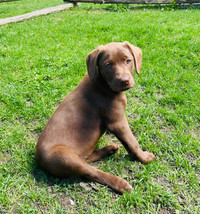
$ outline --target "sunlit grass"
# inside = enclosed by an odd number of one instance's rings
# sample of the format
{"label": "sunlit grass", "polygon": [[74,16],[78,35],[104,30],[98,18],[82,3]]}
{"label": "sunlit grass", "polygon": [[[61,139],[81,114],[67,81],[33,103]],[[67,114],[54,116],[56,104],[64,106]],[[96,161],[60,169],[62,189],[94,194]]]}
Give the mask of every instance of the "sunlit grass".
{"label": "sunlit grass", "polygon": [[[199,54],[200,46],[199,31],[200,14],[198,10],[184,10],[168,11],[159,9],[137,10],[133,12],[108,12],[105,6],[84,5],[67,11],[40,17],[20,23],[11,24],[0,27],[0,141],[0,205],[0,213],[146,213],[199,213],[199,156],[200,98]],[[147,165],[132,161],[120,143],[120,151],[115,155],[93,164],[98,168],[128,180],[133,187],[133,191],[120,196],[108,188],[82,179],[58,179],[43,171],[35,162],[34,154],[37,137],[60,102],[80,82],[86,71],[86,65],[85,61],[87,54],[99,45],[114,42],[128,41],[141,48],[143,53],[143,64],[140,77],[134,75],[136,84],[134,88],[127,93],[128,98],[127,115],[131,129],[139,141],[142,148],[157,154],[157,160]],[[102,137],[98,147],[109,144],[116,139],[107,134]],[[81,187],[80,182],[85,182],[88,188]],[[25,1],[8,3],[16,5]],[[35,8],[41,8],[41,4],[36,4]],[[10,14],[14,14],[13,8]]]}
{"label": "sunlit grass", "polygon": [[18,0],[20,1],[16,1],[10,2],[0,3],[0,19],[24,14],[27,13],[32,12],[36,10],[43,9],[43,8],[56,6],[63,3],[63,1],[61,0],[50,0],[52,1],[46,0]]}

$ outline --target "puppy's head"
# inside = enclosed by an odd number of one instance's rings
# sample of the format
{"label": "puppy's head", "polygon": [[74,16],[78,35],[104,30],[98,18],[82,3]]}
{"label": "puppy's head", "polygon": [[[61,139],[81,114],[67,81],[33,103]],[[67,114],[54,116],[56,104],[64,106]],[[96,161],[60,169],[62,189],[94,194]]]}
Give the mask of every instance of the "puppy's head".
{"label": "puppy's head", "polygon": [[142,53],[140,49],[134,46],[127,42],[123,43],[111,43],[104,46],[101,46],[97,49],[88,54],[87,59],[87,67],[89,76],[92,81],[97,81],[100,76],[102,77],[112,90],[117,92],[126,90],[134,86],[133,73],[134,66],[138,75],[139,75],[141,69],[142,61]]}

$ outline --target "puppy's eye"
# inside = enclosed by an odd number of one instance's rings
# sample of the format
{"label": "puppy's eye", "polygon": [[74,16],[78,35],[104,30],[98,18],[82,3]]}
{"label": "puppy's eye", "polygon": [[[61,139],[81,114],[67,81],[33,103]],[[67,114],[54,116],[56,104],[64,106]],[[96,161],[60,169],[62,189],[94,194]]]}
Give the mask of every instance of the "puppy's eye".
{"label": "puppy's eye", "polygon": [[127,59],[126,62],[128,64],[130,64],[132,62],[131,59]]}
{"label": "puppy's eye", "polygon": [[112,64],[110,63],[108,63],[104,66],[109,69],[112,67]]}

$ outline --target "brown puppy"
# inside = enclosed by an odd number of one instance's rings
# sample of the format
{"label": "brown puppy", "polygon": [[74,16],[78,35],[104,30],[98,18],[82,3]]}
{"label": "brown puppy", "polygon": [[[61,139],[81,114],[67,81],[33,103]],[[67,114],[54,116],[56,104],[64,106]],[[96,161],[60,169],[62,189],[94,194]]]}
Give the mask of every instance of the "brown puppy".
{"label": "brown puppy", "polygon": [[36,157],[39,164],[44,168],[54,175],[59,176],[82,176],[108,186],[121,193],[125,191],[130,191],[132,188],[129,183],[122,178],[105,173],[88,164],[87,162],[97,161],[104,157],[112,154],[120,148],[117,144],[112,144],[101,149],[95,150],[97,142],[107,129],[116,136],[122,143],[130,155],[135,157],[142,162],[145,163],[153,161],[156,157],[151,153],[142,151],[137,141],[131,132],[125,115],[126,97],[123,91],[134,87],[133,73],[134,65],[138,75],[140,73],[142,58],[142,54],[140,49],[126,42],[123,43],[112,43],[102,46],[90,53],[87,57],[87,66],[88,72],[80,83],[63,101],[50,119],[39,137],[36,150]]}

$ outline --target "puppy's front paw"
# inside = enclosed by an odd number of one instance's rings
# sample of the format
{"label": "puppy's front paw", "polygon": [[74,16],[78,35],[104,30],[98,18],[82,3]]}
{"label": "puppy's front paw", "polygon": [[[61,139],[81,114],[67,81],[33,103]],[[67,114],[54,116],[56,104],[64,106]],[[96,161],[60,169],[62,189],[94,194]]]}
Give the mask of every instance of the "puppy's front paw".
{"label": "puppy's front paw", "polygon": [[152,153],[146,151],[142,151],[142,152],[138,157],[139,160],[143,163],[147,163],[152,161],[156,159],[156,156]]}
{"label": "puppy's front paw", "polygon": [[112,144],[107,146],[106,148],[109,154],[113,154],[114,153],[118,150],[120,149],[118,148],[120,148],[118,144],[113,144],[115,143]]}

